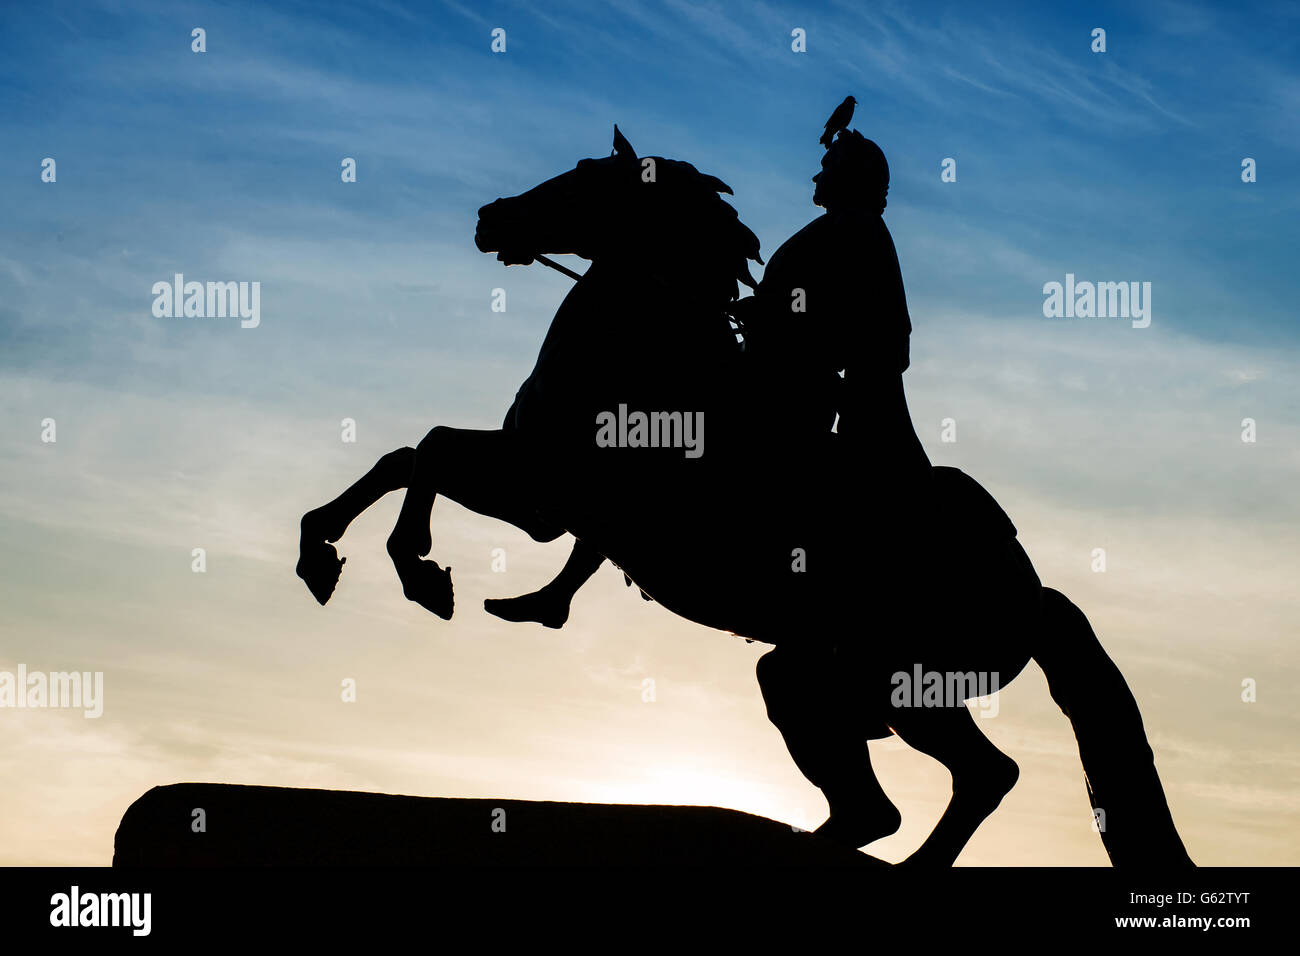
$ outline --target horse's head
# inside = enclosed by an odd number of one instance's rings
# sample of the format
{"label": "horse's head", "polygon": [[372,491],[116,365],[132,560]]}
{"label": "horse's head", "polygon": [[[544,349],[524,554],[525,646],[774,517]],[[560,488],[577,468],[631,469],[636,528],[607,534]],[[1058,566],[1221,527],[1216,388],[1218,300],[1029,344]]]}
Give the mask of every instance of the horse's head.
{"label": "horse's head", "polygon": [[529,264],[537,254],[575,254],[591,260],[617,255],[646,258],[646,268],[660,273],[704,270],[728,283],[735,297],[737,280],[753,285],[746,260],[761,261],[757,237],[738,220],[735,210],[717,195],[732,191],[721,179],[701,173],[688,163],[657,157],[640,158],[616,126],[610,157],[580,160],[576,167],[517,196],[499,199],[481,208],[474,241],[481,252],[495,252],[505,264]]}

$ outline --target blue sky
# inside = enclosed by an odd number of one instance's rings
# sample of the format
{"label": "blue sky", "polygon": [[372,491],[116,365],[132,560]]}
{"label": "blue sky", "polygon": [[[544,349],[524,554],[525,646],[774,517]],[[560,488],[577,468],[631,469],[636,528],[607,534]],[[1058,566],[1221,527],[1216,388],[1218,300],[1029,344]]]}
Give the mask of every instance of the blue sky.
{"label": "blue sky", "polygon": [[[10,793],[7,820],[59,809],[85,820],[92,847],[134,795],[165,777],[365,787],[409,792],[719,802],[815,826],[819,809],[761,717],[748,650],[629,600],[612,573],[598,577],[562,636],[509,628],[473,612],[477,597],[535,588],[564,557],[451,507],[434,520],[466,592],[464,617],[440,631],[402,600],[381,548],[397,502],[386,501],[347,538],[344,586],[328,610],[317,609],[291,574],[297,515],[340,491],[383,452],[417,441],[433,423],[493,428],[528,369],[569,280],[539,267],[506,269],[472,247],[476,208],[607,152],[615,121],[641,153],[685,159],[725,180],[767,255],[809,219],[822,122],[847,93],[860,101],[853,126],[883,146],[893,170],[888,210],[915,326],[908,400],[931,457],[974,473],[1008,509],[1042,574],[1082,604],[1134,685],[1193,830],[1188,844],[1212,861],[1299,860],[1294,792],[1296,707],[1275,699],[1244,709],[1236,690],[1242,676],[1294,674],[1298,351],[1299,10],[1290,4],[774,4],[235,4],[113,2],[5,8],[0,36],[0,455],[0,528],[11,545],[0,559],[0,661],[106,669],[107,715],[95,728],[24,717],[27,736],[0,744],[0,768],[62,746],[65,777]],[[1061,828],[1084,802],[1071,740],[1036,677],[1024,676],[1024,711],[1007,702],[1001,740],[1025,768],[1023,804],[987,824],[1002,842],[972,843],[971,862],[1098,862],[1096,835]],[[261,281],[262,324],[154,318],[151,286],[178,271],[192,279]],[[1078,278],[1152,282],[1153,325],[1043,319],[1043,283]],[[386,709],[342,717],[324,687],[360,667],[385,691]],[[942,780],[908,756],[881,754],[920,816],[942,806]],[[54,838],[15,845],[5,862],[100,860]],[[644,673],[671,687],[653,723],[637,708]],[[107,752],[133,770],[103,768],[109,798],[79,783]],[[502,543],[516,556],[506,582],[488,573],[484,554]],[[203,544],[213,557],[202,585],[188,572],[190,548]],[[1112,572],[1091,575],[1087,555],[1102,541],[1112,550]],[[910,828],[876,852],[892,859],[923,834]],[[1260,421],[1258,445],[1239,442],[1242,417]],[[57,447],[37,440],[46,415],[60,423]],[[360,423],[356,446],[338,442],[343,416]],[[960,441],[940,445],[939,422],[955,416]],[[341,158],[357,159],[358,182],[340,183]],[[1257,160],[1258,182],[1240,181],[1242,157]],[[490,312],[493,288],[508,289],[508,311]],[[712,743],[689,736],[702,719],[718,730]],[[207,53],[190,52],[192,28],[206,29]],[[1107,52],[1090,52],[1092,28],[1107,30]],[[57,183],[39,180],[45,156],[57,159]],[[957,182],[940,182],[943,158],[957,159]],[[807,30],[807,53],[791,52],[793,28]],[[506,29],[507,52],[489,51],[495,27]],[[659,778],[629,755],[655,753]],[[449,725],[478,728],[460,739],[437,734]]]}
{"label": "blue sky", "polygon": [[[291,243],[308,235],[346,242],[436,245],[440,253],[398,284],[413,286],[491,272],[467,241],[477,206],[604,151],[617,120],[642,152],[684,157],[732,182],[741,214],[771,249],[803,220],[821,119],[849,91],[861,102],[854,125],[884,146],[894,171],[890,218],[917,311],[942,303],[982,307],[1034,319],[1043,282],[1066,273],[1151,280],[1159,315],[1185,333],[1218,341],[1294,342],[1297,286],[1288,251],[1296,245],[1296,128],[1284,120],[1300,103],[1295,75],[1297,11],[1286,5],[1214,9],[1180,4],[1085,6],[1065,13],[1035,5],[982,5],[978,17],[954,7],[634,5],[166,5],[126,3],[7,11],[4,82],[6,256],[35,270],[113,269],[119,288],[94,290],[101,310],[130,309],[140,295],[132,274],[162,275],[210,259],[236,235]],[[68,305],[88,290],[65,286],[62,301],[27,302],[21,283],[7,275],[4,287],[10,362],[88,348],[95,337],[68,318]],[[417,306],[380,279],[354,301],[294,321],[373,341],[377,317],[349,311],[363,302],[413,322]],[[57,191],[30,174],[36,152],[61,162]],[[195,23],[208,31],[208,53],[196,54],[178,39]],[[345,190],[337,179],[342,155],[359,159],[359,183]],[[491,54],[488,35],[495,25],[507,29],[507,53]],[[950,155],[958,162],[958,183],[940,183],[939,162]],[[809,53],[789,50],[793,25],[809,31]],[[1243,156],[1258,160],[1259,182],[1239,182]],[[1107,53],[1089,52],[1092,27],[1107,29]]]}

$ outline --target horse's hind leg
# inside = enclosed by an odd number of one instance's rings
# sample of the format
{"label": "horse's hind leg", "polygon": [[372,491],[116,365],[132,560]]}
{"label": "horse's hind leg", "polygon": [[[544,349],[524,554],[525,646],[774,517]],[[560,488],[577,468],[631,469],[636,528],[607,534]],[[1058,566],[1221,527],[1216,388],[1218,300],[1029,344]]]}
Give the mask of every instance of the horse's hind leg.
{"label": "horse's hind leg", "polygon": [[416,449],[404,447],[383,456],[365,475],[332,501],[303,515],[300,526],[300,554],[296,572],[305,582],[320,604],[325,604],[335,589],[344,559],[340,559],[331,543],[339,540],[352,520],[389,492],[406,487],[415,463]]}
{"label": "horse's hind leg", "polygon": [[943,763],[952,774],[952,797],[938,824],[919,849],[904,861],[909,865],[947,867],[952,865],[978,827],[996,808],[1018,779],[1019,771],[1014,761],[997,749],[979,729],[972,714],[963,704],[955,707],[914,707],[897,709],[890,720],[894,730],[907,744]]}
{"label": "horse's hind leg", "polygon": [[386,544],[407,598],[448,620],[454,608],[450,569],[442,569],[433,561],[420,560],[432,550],[430,519],[435,497],[440,493],[473,511],[511,523],[539,541],[551,541],[563,534],[563,529],[551,527],[538,518],[528,496],[528,477],[521,474],[516,432],[460,429],[439,426],[431,430],[416,448],[414,467],[399,518]]}
{"label": "horse's hind leg", "polygon": [[902,818],[879,784],[872,767],[867,742],[868,732],[853,705],[854,689],[846,683],[844,669],[827,651],[779,648],[761,657],[757,666],[757,675],[770,721],[778,727],[794,761],[806,778],[822,790],[829,806],[830,816],[815,833],[820,836],[856,849],[896,832]]}

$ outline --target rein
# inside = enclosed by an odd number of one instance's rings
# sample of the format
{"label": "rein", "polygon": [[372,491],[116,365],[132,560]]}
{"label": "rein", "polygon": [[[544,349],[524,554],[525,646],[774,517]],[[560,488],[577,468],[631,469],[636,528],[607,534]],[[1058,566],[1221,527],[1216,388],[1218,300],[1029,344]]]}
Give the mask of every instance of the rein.
{"label": "rein", "polygon": [[538,254],[533,256],[534,260],[555,270],[575,280],[580,280],[582,275],[551,259],[543,255]]}

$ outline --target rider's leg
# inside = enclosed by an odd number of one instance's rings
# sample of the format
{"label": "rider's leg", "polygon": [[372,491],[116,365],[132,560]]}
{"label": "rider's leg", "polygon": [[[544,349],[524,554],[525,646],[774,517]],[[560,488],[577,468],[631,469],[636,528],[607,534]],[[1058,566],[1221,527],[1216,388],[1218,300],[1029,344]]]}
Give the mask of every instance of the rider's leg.
{"label": "rider's leg", "polygon": [[829,651],[781,648],[770,652],[758,661],[757,673],[769,717],[780,730],[790,753],[802,773],[825,793],[830,809],[829,819],[816,831],[819,835],[857,848],[895,832],[902,821],[899,812],[881,788],[872,769],[866,738],[868,733],[862,718],[851,705],[852,688]]}
{"label": "rider's leg", "polygon": [[416,449],[404,447],[383,456],[365,475],[332,501],[305,514],[300,522],[300,555],[296,571],[322,605],[327,602],[336,586],[344,559],[340,559],[335,548],[327,542],[338,542],[351,521],[389,492],[406,487],[415,463]]}
{"label": "rider's leg", "polygon": [[514,598],[485,600],[484,606],[487,611],[506,620],[518,622],[533,621],[552,628],[560,628],[567,620],[572,599],[577,592],[604,562],[604,556],[576,538],[574,545],[564,566],[556,577],[537,591]]}
{"label": "rider's leg", "polygon": [[1015,761],[998,750],[980,730],[968,708],[964,704],[954,707],[926,707],[898,708],[891,721],[898,735],[910,746],[937,759],[947,767],[952,776],[952,798],[934,830],[921,846],[904,862],[910,865],[947,867],[952,865],[977,828],[993,811],[1018,780],[1019,771]]}
{"label": "rider's leg", "polygon": [[435,496],[441,494],[480,514],[509,522],[539,541],[552,541],[564,532],[543,522],[537,515],[527,495],[527,486],[519,477],[518,435],[513,432],[457,429],[440,426],[431,430],[417,447],[415,465],[397,523],[386,544],[407,597],[446,619],[454,610],[450,574],[434,562],[419,560],[433,548],[429,523]]}

